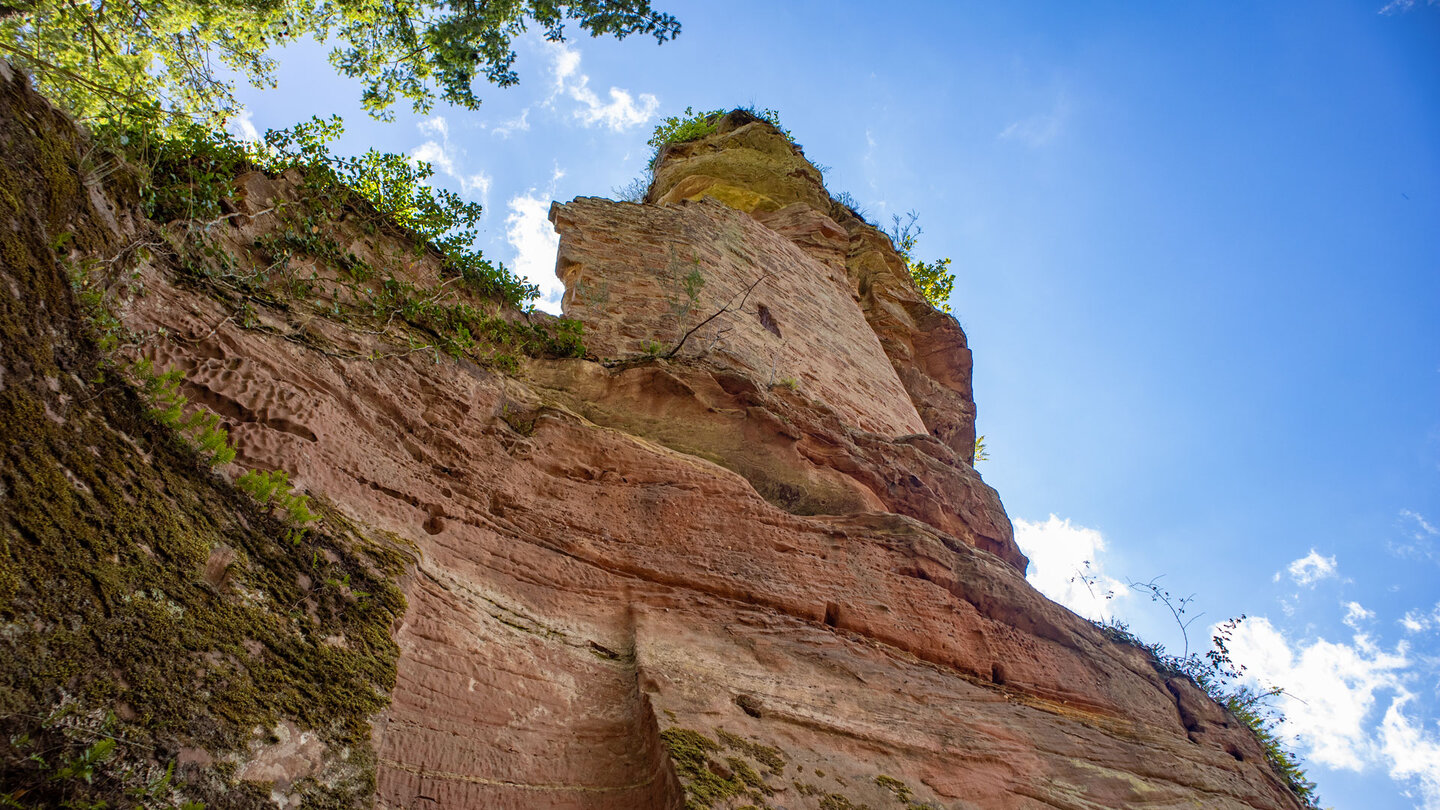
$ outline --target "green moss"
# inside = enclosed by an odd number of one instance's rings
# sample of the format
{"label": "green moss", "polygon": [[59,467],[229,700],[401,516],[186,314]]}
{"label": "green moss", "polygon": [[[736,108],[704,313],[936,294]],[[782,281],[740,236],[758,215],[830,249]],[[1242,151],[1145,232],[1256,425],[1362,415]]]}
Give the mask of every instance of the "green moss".
{"label": "green moss", "polygon": [[[132,807],[182,748],[205,749],[229,767],[183,768],[174,781],[185,796],[225,807],[271,806],[266,786],[232,784],[233,765],[253,741],[252,730],[287,720],[318,732],[334,751],[351,751],[336,780],[299,786],[312,807],[365,805],[375,781],[368,718],[386,705],[398,653],[388,631],[405,607],[396,581],[407,559],[389,538],[367,535],[321,502],[322,526],[297,542],[285,540],[290,528],[213,474],[187,443],[147,416],[148,402],[108,369],[77,307],[56,248],[73,247],[93,256],[113,253],[78,184],[73,128],[62,119],[26,125],[13,82],[0,89],[0,235],[5,281],[24,295],[0,295],[0,554],[0,741],[0,783],[19,807],[81,806],[103,801],[112,807]],[[105,739],[115,743],[101,758],[95,751]]]}
{"label": "green moss", "polygon": [[[5,543],[0,568],[10,593],[0,617],[14,629],[0,650],[0,704],[17,711],[1,724],[8,733],[42,735],[48,730],[22,718],[48,717],[69,695],[86,710],[124,705],[131,718],[119,736],[168,748],[183,744],[218,752],[244,749],[254,726],[270,727],[283,718],[323,732],[337,748],[368,746],[368,717],[383,707],[395,676],[396,651],[388,628],[403,610],[394,558],[366,551],[376,545],[328,513],[329,532],[310,532],[303,543],[285,542],[288,528],[206,473],[185,447],[152,426],[114,412],[95,418],[72,416],[76,432],[45,428],[39,440],[6,453]],[[12,437],[14,425],[44,423],[46,417],[10,396],[0,396],[0,430]],[[38,775],[19,761],[0,762],[5,784],[19,785]],[[225,548],[235,559],[218,571],[207,571],[207,563]],[[116,425],[139,440],[151,463],[110,428]],[[123,393],[104,404],[124,409],[143,407]],[[304,581],[347,584],[302,587]]]}
{"label": "green moss", "polygon": [[887,775],[881,774],[875,777],[874,781],[876,785],[893,793],[900,802],[909,803],[913,797],[913,793],[909,787],[903,782]]}
{"label": "green moss", "polygon": [[774,791],[767,785],[762,777],[745,761],[737,757],[726,757],[726,763],[736,779],[751,788],[758,791],[767,796],[773,795]]}
{"label": "green moss", "polygon": [[709,755],[720,750],[720,746],[713,740],[698,732],[689,729],[671,728],[661,732],[660,736],[668,751],[674,769],[686,792],[686,810],[701,810],[712,807],[715,802],[740,795],[743,791],[743,785],[732,779],[723,779],[710,768]]}
{"label": "green moss", "polygon": [[721,729],[717,729],[717,735],[722,743],[726,748],[739,751],[749,756],[762,764],[774,775],[782,775],[787,761],[783,754],[779,749],[750,741]]}
{"label": "green moss", "polygon": [[[695,112],[692,107],[687,107],[681,115],[664,118],[654,129],[648,143],[654,149],[649,166],[654,167],[660,151],[666,145],[696,141],[716,133],[728,112],[724,109]],[[736,109],[728,113],[740,122],[759,120],[766,121],[787,139],[793,142],[792,134],[781,126],[777,111],[770,109],[759,109],[750,107]]]}
{"label": "green moss", "polygon": [[[710,758],[722,750],[722,746],[714,740],[694,730],[679,728],[671,728],[661,732],[661,740],[666,745],[675,772],[686,792],[686,810],[703,810],[714,807],[718,803],[745,796],[756,803],[763,803],[763,797],[772,795],[773,791],[749,763],[736,757],[727,757],[722,768]],[[730,776],[721,776],[722,772],[728,772]]]}

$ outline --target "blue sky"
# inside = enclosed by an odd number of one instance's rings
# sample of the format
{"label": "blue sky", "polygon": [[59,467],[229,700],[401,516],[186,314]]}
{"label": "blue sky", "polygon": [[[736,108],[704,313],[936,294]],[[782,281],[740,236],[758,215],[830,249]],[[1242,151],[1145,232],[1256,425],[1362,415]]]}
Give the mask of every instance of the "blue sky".
{"label": "blue sky", "polygon": [[[1287,726],[1328,806],[1440,810],[1440,85],[1440,6],[1433,2],[1107,3],[908,3],[902,13],[878,2],[656,2],[685,25],[674,43],[577,39],[561,45],[522,41],[516,89],[481,88],[481,110],[438,109],[383,125],[364,117],[357,86],[335,76],[313,43],[282,52],[278,90],[242,92],[253,128],[285,126],[313,114],[341,113],[349,125],[342,151],[372,146],[431,159],[441,182],[487,205],[482,247],[553,291],[553,235],[544,216],[550,199],[608,195],[642,173],[655,120],[687,107],[773,106],[836,191],[849,191],[877,221],[915,209],[924,229],[919,254],[951,257],[958,277],[952,305],[972,340],[979,419],[993,458],[979,468],[1000,493],[1034,562],[1031,581],[1083,614],[1119,616],[1146,637],[1180,646],[1169,615],[1124,584],[1153,578],[1196,601],[1191,643],[1205,644],[1210,623],[1243,613],[1251,615],[1235,649],[1254,675],[1286,688]],[[1098,601],[1071,579],[1083,560],[1118,596]]]}

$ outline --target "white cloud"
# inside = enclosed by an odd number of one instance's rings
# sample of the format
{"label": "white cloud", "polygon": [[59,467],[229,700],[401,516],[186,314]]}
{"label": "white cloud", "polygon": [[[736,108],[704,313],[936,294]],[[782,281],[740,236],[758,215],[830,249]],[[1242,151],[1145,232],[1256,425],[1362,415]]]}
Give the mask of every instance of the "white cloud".
{"label": "white cloud", "polygon": [[541,293],[536,308],[559,315],[564,286],[555,274],[559,237],[549,220],[548,214],[556,183],[564,174],[557,166],[550,186],[543,194],[533,188],[508,200],[509,214],[506,219],[506,238],[515,251],[512,266],[514,272],[540,288]]}
{"label": "white cloud", "polygon": [[1437,603],[1428,616],[1420,610],[1409,610],[1399,622],[1408,633],[1417,633],[1431,629],[1440,630],[1440,603]]}
{"label": "white cloud", "polygon": [[[562,43],[551,43],[547,45],[552,57],[554,75],[551,99],[564,92],[568,81],[578,74],[581,59],[581,55],[578,49],[569,48]],[[581,76],[587,83],[589,78]]]}
{"label": "white cloud", "polygon": [[448,175],[456,175],[456,168],[453,156],[440,144],[434,141],[427,141],[412,151],[411,156],[414,160],[430,163],[434,168]]}
{"label": "white cloud", "polygon": [[1401,516],[1412,520],[1416,525],[1415,529],[1411,531],[1414,539],[1421,540],[1431,537],[1440,536],[1440,530],[1427,521],[1423,515],[1408,509],[1403,509],[1399,512]]}
{"label": "white cloud", "polygon": [[1377,738],[1371,720],[1379,691],[1398,689],[1404,671],[1411,663],[1403,642],[1392,651],[1382,650],[1364,634],[1355,634],[1350,644],[1334,643],[1323,639],[1293,644],[1264,617],[1248,619],[1236,630],[1229,645],[1233,658],[1247,668],[1247,674],[1265,687],[1278,686],[1285,690],[1276,704],[1285,717],[1280,727],[1282,734],[1300,741],[1308,750],[1310,759],[1329,767],[1359,771],[1388,757],[1383,741]]}
{"label": "white cloud", "polygon": [[1416,696],[1403,688],[1388,709],[1380,726],[1381,749],[1389,756],[1389,775],[1396,780],[1415,779],[1418,783],[1425,810],[1440,810],[1440,725],[1435,732],[1427,734],[1423,726],[1406,715],[1405,708]]}
{"label": "white cloud", "polygon": [[621,131],[643,124],[653,117],[658,107],[658,99],[652,94],[640,94],[638,104],[628,91],[612,87],[609,89],[610,103],[601,105],[594,94],[581,88],[582,92],[577,97],[588,107],[578,113],[581,119],[588,124],[601,123],[616,131]]}
{"label": "white cloud", "polygon": [[1085,617],[1095,619],[1108,619],[1112,615],[1111,606],[1114,599],[1124,599],[1129,592],[1124,584],[1103,573],[1099,554],[1105,550],[1105,540],[1098,531],[1073,524],[1052,514],[1046,522],[1014,521],[1016,541],[1031,561],[1026,579],[1045,595]]}
{"label": "white cloud", "polygon": [[242,108],[233,119],[228,122],[227,128],[230,133],[243,141],[254,143],[260,141],[260,136],[253,122],[253,115],[250,110]]}
{"label": "white cloud", "polygon": [[[1322,639],[1291,641],[1265,618],[1253,618],[1241,624],[1228,644],[1235,661],[1247,667],[1247,675],[1263,686],[1283,687],[1275,707],[1284,715],[1277,731],[1301,746],[1307,760],[1332,768],[1358,771],[1382,767],[1408,797],[1417,791],[1422,810],[1440,810],[1440,725],[1424,722],[1422,713],[1435,707],[1421,706],[1421,697],[1410,687],[1416,680],[1433,678],[1436,660],[1414,655],[1403,640],[1387,651],[1364,633],[1355,633],[1347,644]],[[1346,604],[1347,620],[1360,611],[1368,618],[1374,614],[1352,602]]]}
{"label": "white cloud", "polygon": [[1440,560],[1440,550],[1437,550],[1437,539],[1440,539],[1440,530],[1420,513],[1407,509],[1402,509],[1399,513],[1401,520],[1400,530],[1406,535],[1407,540],[1402,543],[1389,542],[1388,546],[1390,551],[1398,556],[1421,559]]}
{"label": "white cloud", "polygon": [[528,116],[530,109],[526,106],[521,112],[519,116],[492,127],[492,135],[497,135],[503,138],[507,138],[516,131],[524,132],[529,130],[530,126],[528,120]]}
{"label": "white cloud", "polygon": [[422,121],[417,124],[417,128],[423,133],[441,138],[448,142],[449,138],[449,130],[448,121],[442,116],[437,116]]}
{"label": "white cloud", "polygon": [[884,171],[880,166],[879,157],[882,153],[877,138],[868,127],[865,131],[866,148],[862,156],[862,165],[871,200],[876,201],[873,203],[882,213],[889,209],[882,183],[891,179],[890,174]]}
{"label": "white cloud", "polygon": [[1312,548],[1308,555],[1291,562],[1287,569],[1295,583],[1302,586],[1312,586],[1319,581],[1337,576],[1337,565],[1335,557],[1324,557]]}
{"label": "white cloud", "polygon": [[997,139],[1018,141],[1032,148],[1038,148],[1049,144],[1059,137],[1069,116],[1070,108],[1068,100],[1062,95],[1049,112],[1014,121],[997,134]]}
{"label": "white cloud", "polygon": [[1365,608],[1357,602],[1351,601],[1343,604],[1346,608],[1346,614],[1343,620],[1344,623],[1354,629],[1359,630],[1362,622],[1367,621],[1374,618],[1375,614],[1374,612]]}
{"label": "white cloud", "polygon": [[468,191],[479,197],[482,203],[488,200],[488,196],[492,183],[492,178],[483,172],[477,172],[461,178],[462,190]]}
{"label": "white cloud", "polygon": [[581,53],[561,43],[548,43],[547,47],[552,54],[553,90],[546,104],[552,104],[557,97],[563,94],[579,104],[572,115],[587,126],[603,125],[614,131],[622,131],[644,124],[654,116],[659,106],[658,98],[645,92],[634,97],[628,90],[612,87],[608,90],[609,102],[603,101],[589,86],[590,77],[580,71]]}
{"label": "white cloud", "polygon": [[442,116],[436,116],[420,122],[417,126],[422,133],[433,137],[411,151],[411,160],[428,162],[435,169],[458,182],[461,192],[479,200],[484,205],[488,205],[488,195],[492,182],[490,176],[483,172],[464,173],[457,163],[464,153],[451,144],[448,121]]}
{"label": "white cloud", "polygon": [[[1383,15],[1389,15],[1408,12],[1413,9],[1416,4],[1416,0],[1392,0],[1389,3],[1380,9],[1379,13]],[[1440,0],[1427,0],[1427,5],[1440,5]]]}

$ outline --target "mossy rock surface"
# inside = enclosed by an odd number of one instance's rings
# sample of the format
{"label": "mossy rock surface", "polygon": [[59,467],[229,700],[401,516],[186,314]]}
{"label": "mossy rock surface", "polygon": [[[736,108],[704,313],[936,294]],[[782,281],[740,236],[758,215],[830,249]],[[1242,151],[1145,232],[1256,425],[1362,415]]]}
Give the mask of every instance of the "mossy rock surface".
{"label": "mossy rock surface", "polygon": [[[732,131],[724,131],[695,141],[667,146],[661,153],[655,168],[655,178],[649,192],[652,200],[692,199],[693,195],[679,188],[692,177],[706,178],[710,182],[719,182],[768,201],[774,207],[760,210],[775,210],[800,201],[820,211],[828,211],[832,204],[820,173],[786,137],[765,122],[753,122]],[[737,207],[748,212],[756,208],[741,205]],[[719,200],[731,204],[716,193],[712,193]]]}
{"label": "mossy rock surface", "polygon": [[[107,362],[70,287],[67,270],[83,257],[114,255],[122,246],[97,212],[82,180],[86,150],[82,134],[19,81],[0,79],[0,311],[0,793],[18,807],[92,806],[139,807],[196,799],[215,807],[273,806],[269,785],[238,782],[244,763],[282,721],[317,732],[329,751],[322,768],[285,789],[312,807],[364,806],[375,789],[369,718],[384,706],[395,679],[397,652],[389,630],[405,606],[396,582],[409,560],[390,538],[370,536],[330,510],[320,529],[299,536],[206,466],[186,443],[147,416],[148,406]],[[185,763],[166,778],[185,750]]]}
{"label": "mossy rock surface", "polygon": [[661,202],[668,203],[684,200],[698,201],[706,197],[711,197],[728,206],[747,213],[776,211],[781,207],[771,198],[748,189],[739,187],[716,178],[704,175],[691,175],[683,180],[668,192]]}
{"label": "mossy rock surface", "polygon": [[782,776],[787,760],[779,749],[751,741],[722,729],[715,729],[716,738],[692,729],[673,727],[661,732],[661,739],[666,747],[676,774],[685,789],[685,810],[709,810],[716,808],[768,807],[766,800],[778,790],[766,778]]}

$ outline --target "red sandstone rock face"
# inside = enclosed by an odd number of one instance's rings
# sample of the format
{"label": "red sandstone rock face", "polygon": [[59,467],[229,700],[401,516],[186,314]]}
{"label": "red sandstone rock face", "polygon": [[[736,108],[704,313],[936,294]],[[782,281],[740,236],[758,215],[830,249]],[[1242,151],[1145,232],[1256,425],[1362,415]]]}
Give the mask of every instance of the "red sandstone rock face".
{"label": "red sandstone rock face", "polygon": [[[611,367],[589,360],[533,360],[511,377],[442,355],[405,350],[376,333],[306,311],[262,307],[252,322],[178,278],[178,270],[157,259],[138,268],[145,291],[123,314],[159,367],[183,369],[189,395],[229,420],[242,467],[287,469],[300,487],[329,498],[349,517],[413,543],[418,561],[404,586],[410,606],[394,634],[402,650],[392,705],[374,722],[380,808],[860,808],[1296,808],[1249,733],[1187,684],[1167,683],[1139,650],[1107,641],[1094,627],[1033,591],[999,499],[969,465],[964,437],[974,433],[963,335],[950,319],[918,306],[882,246],[865,229],[785,204],[751,220],[710,202],[644,207],[581,201],[559,209],[572,309],[580,280],[612,281],[612,294],[642,314],[582,302],[592,346],[624,354],[664,310],[633,265],[617,263],[599,245],[660,227],[679,257],[702,254],[707,289],[730,290],[765,262],[785,260],[766,296],[800,385],[767,386],[765,327],[755,311],[738,312],[726,343],[703,355]],[[292,187],[252,175],[241,207],[252,214]],[[768,131],[738,129],[725,143],[783,157]],[[236,245],[272,227],[260,216],[224,238]],[[712,179],[724,173],[724,149],[701,143]],[[425,281],[435,269],[423,261],[389,270]],[[804,272],[836,273],[813,280],[817,295],[804,301]],[[682,187],[686,174],[671,165],[659,173]],[[661,241],[636,253],[669,256]]]}
{"label": "red sandstone rock face", "polygon": [[566,283],[565,313],[587,325],[589,350],[605,359],[643,355],[648,345],[686,357],[708,356],[764,384],[785,382],[837,411],[851,425],[886,436],[924,433],[925,427],[852,295],[844,270],[815,260],[787,239],[742,213],[714,201],[650,207],[584,198],[552,208],[551,218],[563,236],[557,271]]}
{"label": "red sandstone rock face", "polygon": [[834,202],[824,188],[821,175],[789,140],[769,125],[741,112],[724,117],[715,135],[694,142],[667,146],[662,152],[647,199],[667,203],[711,197],[746,212],[827,266],[844,270],[862,310],[928,430],[972,464],[975,435],[975,410],[971,388],[971,358],[964,334],[953,318],[934,311],[914,287],[904,264],[885,235],[844,206]]}

